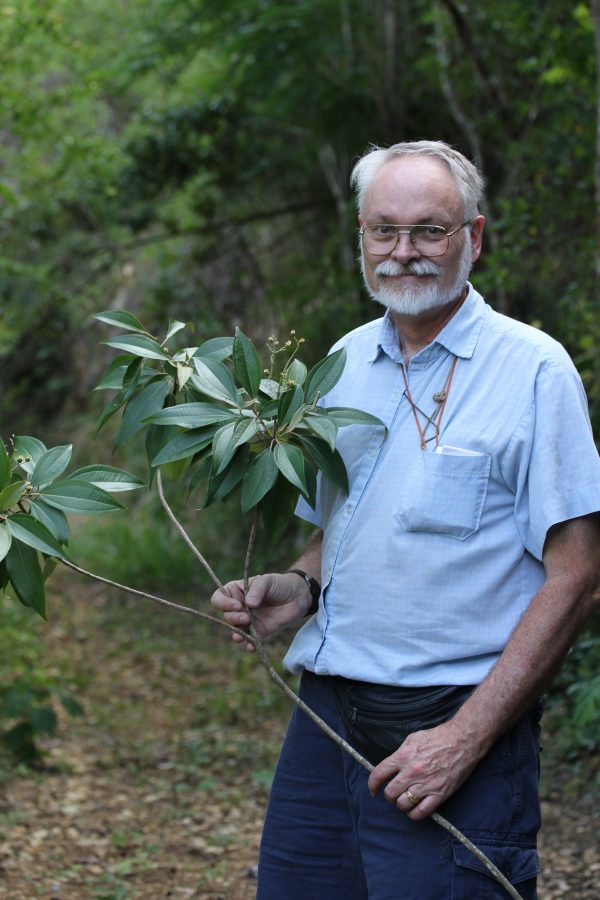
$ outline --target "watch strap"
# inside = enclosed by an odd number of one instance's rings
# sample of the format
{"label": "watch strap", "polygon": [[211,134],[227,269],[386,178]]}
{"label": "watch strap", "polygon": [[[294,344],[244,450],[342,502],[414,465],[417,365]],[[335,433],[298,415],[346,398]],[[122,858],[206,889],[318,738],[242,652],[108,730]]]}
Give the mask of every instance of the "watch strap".
{"label": "watch strap", "polygon": [[307,617],[314,614],[318,611],[321,591],[321,587],[319,583],[315,578],[304,571],[299,569],[294,568],[287,571],[290,573],[296,574],[303,578],[310,590],[312,600],[311,605],[305,616]]}

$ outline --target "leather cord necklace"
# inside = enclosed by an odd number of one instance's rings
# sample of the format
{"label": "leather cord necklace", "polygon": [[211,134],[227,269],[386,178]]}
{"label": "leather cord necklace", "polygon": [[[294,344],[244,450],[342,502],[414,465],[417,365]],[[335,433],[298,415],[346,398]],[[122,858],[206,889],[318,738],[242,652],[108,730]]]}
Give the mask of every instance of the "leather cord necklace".
{"label": "leather cord necklace", "polygon": [[[454,373],[458,358],[455,355],[442,389],[434,393],[432,398],[437,405],[433,412],[429,415],[423,412],[413,401],[409,387],[405,369],[403,363],[401,366],[405,387],[406,396],[410,404],[419,434],[421,443],[422,450],[426,450],[428,442],[435,439],[436,449],[439,445],[439,437],[442,418],[450,390]],[[430,425],[434,425],[435,433],[431,438],[425,438]],[[419,415],[423,416],[426,421],[425,428],[423,429],[420,422]]]}

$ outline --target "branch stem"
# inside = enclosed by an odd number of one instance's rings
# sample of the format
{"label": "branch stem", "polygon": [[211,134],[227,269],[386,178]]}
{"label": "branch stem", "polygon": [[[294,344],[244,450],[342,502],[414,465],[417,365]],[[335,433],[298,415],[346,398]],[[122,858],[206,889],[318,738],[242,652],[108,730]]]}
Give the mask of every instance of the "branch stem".
{"label": "branch stem", "polygon": [[254,645],[257,641],[244,630],[228,624],[222,619],[188,606],[178,604],[147,592],[124,585],[112,580],[88,571],[64,558],[60,558],[60,562],[67,567],[89,578],[129,594],[145,598],[176,611],[191,614],[239,635]]}
{"label": "branch stem", "polygon": [[169,518],[184,541],[201,564],[218,589],[223,589],[223,585],[218,577],[206,559],[197,548],[181,524],[172,511],[164,495],[162,480],[160,469],[158,469],[156,477],[157,488],[160,501]]}

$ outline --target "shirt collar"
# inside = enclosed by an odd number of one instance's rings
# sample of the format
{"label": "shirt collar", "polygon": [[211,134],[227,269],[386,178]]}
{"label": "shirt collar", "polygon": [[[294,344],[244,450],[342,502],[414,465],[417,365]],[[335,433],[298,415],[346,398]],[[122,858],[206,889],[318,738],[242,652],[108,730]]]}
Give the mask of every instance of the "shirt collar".
{"label": "shirt collar", "polygon": [[[438,334],[430,346],[439,344],[456,356],[467,359],[472,357],[483,325],[485,308],[484,300],[478,292],[468,282],[468,293],[461,307]],[[397,332],[389,310],[387,310],[381,322],[376,346],[374,352],[368,361],[373,363],[383,352],[395,362],[402,362]],[[427,348],[423,348],[419,353],[423,352]],[[415,359],[420,355],[416,354]]]}

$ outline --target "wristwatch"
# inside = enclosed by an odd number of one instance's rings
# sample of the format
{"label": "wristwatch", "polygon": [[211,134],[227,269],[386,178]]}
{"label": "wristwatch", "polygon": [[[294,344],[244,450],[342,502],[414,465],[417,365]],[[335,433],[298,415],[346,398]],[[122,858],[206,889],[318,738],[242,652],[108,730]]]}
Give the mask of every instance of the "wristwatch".
{"label": "wristwatch", "polygon": [[314,614],[318,611],[321,591],[321,587],[317,580],[302,570],[298,569],[291,569],[287,572],[296,574],[303,578],[310,590],[312,600],[311,605],[305,616],[307,617]]}

